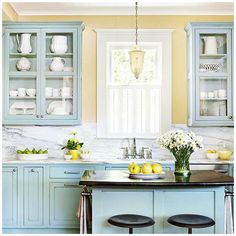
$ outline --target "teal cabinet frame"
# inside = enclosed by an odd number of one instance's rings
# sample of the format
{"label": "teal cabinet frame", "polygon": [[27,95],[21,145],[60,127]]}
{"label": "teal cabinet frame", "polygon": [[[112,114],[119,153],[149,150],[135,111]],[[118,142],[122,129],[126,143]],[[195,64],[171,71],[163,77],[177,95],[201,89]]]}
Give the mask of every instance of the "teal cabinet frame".
{"label": "teal cabinet frame", "polygon": [[19,199],[18,190],[18,169],[16,166],[12,167],[8,166],[10,167],[7,167],[3,168],[2,173],[2,223],[6,228],[13,227],[17,227],[19,222],[18,219],[19,219],[18,214],[18,208],[19,204],[18,203]]}
{"label": "teal cabinet frame", "polygon": [[[3,72],[4,83],[3,90],[3,124],[8,125],[81,125],[81,114],[82,110],[81,107],[82,103],[81,101],[82,97],[81,90],[82,86],[81,82],[82,78],[82,33],[84,29],[84,24],[80,22],[19,22],[15,23],[9,22],[4,22],[3,25]],[[69,76],[73,77],[73,113],[70,115],[46,115],[46,109],[45,89],[46,85],[45,80],[49,77],[54,78],[63,76]],[[73,61],[73,72],[47,72],[46,67],[46,33],[71,33],[73,38],[71,48],[72,48],[71,57]],[[11,77],[22,79],[35,78],[36,82],[36,115],[9,115],[9,82]],[[31,57],[35,56],[33,65],[36,70],[27,72],[12,71],[9,65],[11,60],[10,43],[10,34],[14,33],[34,33],[36,36],[36,50],[32,55],[28,54],[27,57]],[[16,57],[25,56],[18,53],[14,53]],[[62,56],[64,55],[52,54],[52,56]]]}
{"label": "teal cabinet frame", "polygon": [[[233,30],[234,24],[231,22],[191,22],[184,28],[187,33],[187,63],[188,99],[188,126],[234,126],[233,118],[234,120],[233,113],[233,61]],[[205,72],[203,73],[199,71],[200,61],[200,35],[218,35],[222,34],[226,35],[227,40],[226,41],[227,48],[226,49],[226,63],[227,71],[214,73],[210,72]],[[227,91],[227,96],[226,115],[212,116],[214,115],[208,115],[200,116],[200,84],[201,78],[209,79],[212,77],[215,79],[226,79],[227,85],[226,89]]]}

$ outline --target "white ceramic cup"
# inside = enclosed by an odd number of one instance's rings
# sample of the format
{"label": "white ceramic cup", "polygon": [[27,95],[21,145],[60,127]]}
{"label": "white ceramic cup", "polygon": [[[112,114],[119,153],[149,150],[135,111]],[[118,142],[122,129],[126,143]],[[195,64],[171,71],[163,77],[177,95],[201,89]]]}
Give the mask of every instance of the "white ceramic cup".
{"label": "white ceramic cup", "polygon": [[36,89],[30,88],[32,89],[26,89],[26,94],[31,97],[34,97],[36,94]]}
{"label": "white ceramic cup", "polygon": [[65,87],[61,88],[61,96],[64,97],[71,97],[72,95],[72,88],[70,87]]}
{"label": "white ceramic cup", "polygon": [[53,97],[59,97],[60,95],[60,90],[58,89],[53,89],[52,94]]}
{"label": "white ceramic cup", "polygon": [[50,87],[46,87],[45,90],[45,96],[48,97],[52,97],[52,95],[53,89]]}
{"label": "white ceramic cup", "polygon": [[16,97],[18,95],[18,91],[16,90],[11,90],[9,93],[10,97]]}
{"label": "white ceramic cup", "polygon": [[218,90],[214,90],[213,92],[214,94],[214,98],[218,98]]}
{"label": "white ceramic cup", "polygon": [[26,89],[24,88],[20,88],[16,89],[18,90],[18,96],[21,97],[25,97],[26,95]]}
{"label": "white ceramic cup", "polygon": [[214,98],[214,93],[212,92],[208,92],[208,98]]}
{"label": "white ceramic cup", "polygon": [[226,98],[226,90],[224,89],[219,89],[218,92],[218,97],[221,98]]}
{"label": "white ceramic cup", "polygon": [[200,98],[206,98],[207,97],[207,93],[205,92],[200,92]]}

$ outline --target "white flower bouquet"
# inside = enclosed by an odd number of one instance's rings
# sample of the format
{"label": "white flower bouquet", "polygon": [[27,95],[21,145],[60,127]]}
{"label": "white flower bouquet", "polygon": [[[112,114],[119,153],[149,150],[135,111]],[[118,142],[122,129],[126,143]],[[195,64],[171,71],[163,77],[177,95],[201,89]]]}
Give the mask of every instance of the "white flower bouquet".
{"label": "white flower bouquet", "polygon": [[169,150],[174,156],[176,160],[175,165],[175,173],[178,174],[190,174],[189,163],[189,159],[192,153],[197,150],[202,148],[203,146],[202,142],[202,138],[203,137],[197,136],[192,132],[185,132],[181,130],[173,130],[175,131],[170,131],[161,136],[157,141],[159,143],[161,148],[165,148]]}

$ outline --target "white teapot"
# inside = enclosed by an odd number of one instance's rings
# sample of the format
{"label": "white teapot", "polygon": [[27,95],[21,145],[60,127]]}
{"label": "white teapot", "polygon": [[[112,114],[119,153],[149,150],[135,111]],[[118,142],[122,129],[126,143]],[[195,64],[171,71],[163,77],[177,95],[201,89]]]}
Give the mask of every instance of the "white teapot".
{"label": "white teapot", "polygon": [[65,60],[59,57],[54,57],[51,63],[49,68],[50,68],[51,71],[55,71],[60,72],[58,71],[63,71],[65,62]]}
{"label": "white teapot", "polygon": [[17,61],[16,66],[19,71],[29,71],[31,67],[31,63],[30,62],[27,58],[23,57],[22,57]]}
{"label": "white teapot", "polygon": [[67,37],[62,35],[56,35],[52,37],[52,42],[50,46],[50,50],[54,53],[64,53],[66,52],[68,48],[67,43]]}
{"label": "white teapot", "polygon": [[18,51],[24,54],[31,53],[32,51],[31,42],[30,44],[31,34],[27,33],[24,33],[20,35],[20,39],[19,36],[19,34],[16,34],[16,40],[18,47]]}

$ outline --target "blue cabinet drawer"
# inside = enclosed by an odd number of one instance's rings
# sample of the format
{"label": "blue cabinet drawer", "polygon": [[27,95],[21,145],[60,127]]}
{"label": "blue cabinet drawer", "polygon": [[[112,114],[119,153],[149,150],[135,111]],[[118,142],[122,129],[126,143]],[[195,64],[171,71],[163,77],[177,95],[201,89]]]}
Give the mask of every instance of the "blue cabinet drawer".
{"label": "blue cabinet drawer", "polygon": [[64,166],[58,167],[54,166],[56,167],[50,167],[50,175],[49,173],[50,178],[59,179],[76,179],[80,178],[83,174],[85,170],[94,170],[95,168],[96,167],[88,166],[79,167],[73,166]]}

